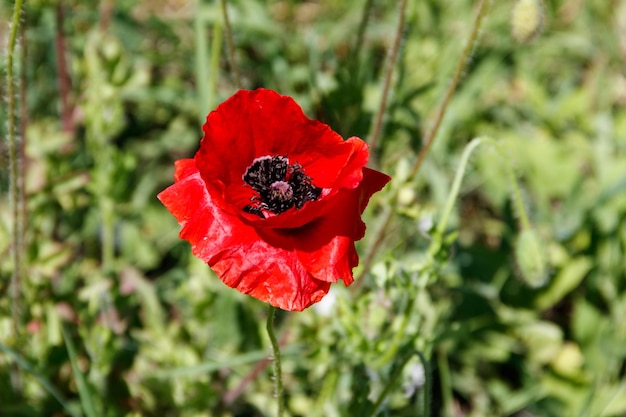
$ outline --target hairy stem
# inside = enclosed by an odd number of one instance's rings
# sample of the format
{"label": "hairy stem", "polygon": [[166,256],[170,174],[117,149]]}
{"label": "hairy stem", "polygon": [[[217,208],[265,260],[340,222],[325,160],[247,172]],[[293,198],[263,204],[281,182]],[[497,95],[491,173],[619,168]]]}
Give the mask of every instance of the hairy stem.
{"label": "hairy stem", "polygon": [[458,197],[463,177],[466,171],[470,156],[479,145],[486,144],[492,146],[500,156],[498,160],[502,162],[513,191],[511,198],[515,208],[520,218],[520,224],[521,228],[526,229],[530,228],[530,222],[523,202],[519,185],[511,164],[500,144],[494,139],[487,137],[480,137],[474,139],[466,146],[460,160],[454,180],[440,219],[435,230],[434,238],[431,247],[431,252],[436,251],[447,228],[448,221]]}
{"label": "hairy stem", "polygon": [[242,83],[240,74],[239,69],[236,63],[234,41],[231,27],[228,15],[227,4],[226,0],[221,0],[221,5],[223,18],[227,44],[228,56],[229,61],[231,69],[234,75],[237,88],[242,89]]}
{"label": "hairy stem", "polygon": [[[424,145],[420,151],[416,160],[410,171],[409,180],[416,176],[437,134],[449,103],[456,89],[464,71],[474,45],[477,40],[481,25],[485,16],[486,16],[490,0],[481,0],[469,39],[458,61],[452,80],[445,93],[442,101],[436,113],[436,116],[432,127],[425,138]],[[375,255],[383,241],[386,232],[391,222],[393,210],[389,209],[385,213],[382,225],[378,230],[373,240],[363,264],[362,272],[358,278],[362,278],[368,270],[375,257]],[[395,201],[395,195],[391,197],[391,201]]]}
{"label": "hairy stem", "polygon": [[392,374],[390,378],[385,387],[370,410],[368,417],[374,417],[377,413],[385,399],[386,399],[393,388],[396,384],[401,375],[404,368],[413,355],[416,354],[416,351],[411,351],[404,356],[401,361]]}
{"label": "hairy stem", "polygon": [[15,3],[8,43],[7,54],[7,70],[8,130],[9,168],[10,178],[10,201],[12,221],[12,250],[13,270],[11,282],[11,295],[13,303],[13,323],[18,326],[20,316],[19,305],[22,265],[22,243],[23,233],[20,212],[20,162],[19,157],[21,145],[17,131],[17,109],[14,72],[14,57],[23,1],[17,0]]}
{"label": "hairy stem", "polygon": [[398,25],[396,31],[395,39],[389,54],[386,66],[383,84],[381,100],[379,106],[376,116],[372,133],[369,143],[373,157],[370,159],[371,163],[376,163],[375,153],[382,129],[383,121],[387,105],[395,64],[403,35],[405,23],[406,7],[407,0],[400,0],[399,7]]}
{"label": "hairy stem", "polygon": [[442,214],[435,230],[436,236],[441,237],[445,232],[449,218],[452,212],[460,191],[460,188],[464,174],[472,152],[482,143],[482,139],[478,138],[473,140],[466,146],[462,155],[446,202]]}
{"label": "hairy stem", "polygon": [[[17,109],[14,73],[14,56],[23,4],[22,0],[15,0],[7,48],[7,93],[8,109],[7,116],[8,120],[7,126],[8,130],[7,135],[9,155],[9,195],[12,221],[13,225],[11,232],[11,249],[13,268],[10,285],[11,309],[13,332],[16,342],[19,342],[22,317],[20,305],[24,247],[23,243],[24,229],[23,219],[21,215],[20,204],[22,192],[20,177],[20,163],[21,147],[19,137],[17,133]],[[16,367],[11,373],[12,384],[17,392],[21,389],[21,379],[19,371]]]}
{"label": "hairy stem", "polygon": [[25,33],[26,21],[24,16],[20,30],[21,34],[20,39],[21,51],[20,80],[19,84],[20,114],[19,119],[20,125],[19,129],[21,140],[19,144],[18,157],[18,195],[20,219],[19,226],[21,241],[21,246],[19,250],[22,254],[26,254],[26,227],[27,221],[26,190],[25,181],[26,175],[26,149],[27,135],[26,131],[28,120],[27,98],[26,89],[27,83],[26,79],[27,57],[27,45]]}
{"label": "hairy stem", "polygon": [[490,0],[481,0],[472,28],[470,35],[466,44],[458,61],[451,81],[447,89],[436,113],[434,121],[424,140],[424,144],[418,155],[416,160],[412,168],[409,178],[413,178],[418,172],[436,137],[442,121],[452,97],[462,77],[478,37],[483,20],[487,13]]}
{"label": "hairy stem", "polygon": [[274,390],[277,402],[277,417],[282,417],[284,409],[284,407],[282,377],[282,373],[280,357],[280,347],[275,336],[274,325],[274,320],[276,308],[270,305],[269,307],[266,328],[271,343],[273,355]]}

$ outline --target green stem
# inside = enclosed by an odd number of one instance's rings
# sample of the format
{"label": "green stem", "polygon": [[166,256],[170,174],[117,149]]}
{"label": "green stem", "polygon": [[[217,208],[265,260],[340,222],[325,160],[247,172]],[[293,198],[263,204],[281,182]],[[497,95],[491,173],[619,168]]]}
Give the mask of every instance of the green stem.
{"label": "green stem", "polygon": [[464,176],[469,159],[472,153],[483,141],[480,137],[470,142],[465,148],[462,154],[450,191],[439,222],[435,230],[436,236],[443,236],[450,216],[452,212],[460,191],[460,187]]}
{"label": "green stem", "polygon": [[434,123],[424,140],[424,145],[420,151],[411,171],[409,178],[413,178],[418,172],[436,137],[442,121],[448,107],[450,101],[462,77],[480,32],[480,28],[483,20],[487,13],[490,0],[481,0],[475,20],[468,40],[457,63],[455,71],[451,81],[436,113]]}
{"label": "green stem", "polygon": [[113,173],[109,165],[111,156],[108,150],[104,148],[104,154],[101,159],[105,159],[104,166],[100,166],[99,170],[102,178],[101,183],[104,189],[108,192],[101,197],[100,202],[100,210],[102,218],[102,269],[107,273],[113,270],[115,255],[115,206],[113,199],[110,195],[108,184]]}
{"label": "green stem", "polygon": [[392,340],[387,351],[383,357],[378,360],[375,366],[380,367],[384,365],[396,357],[398,351],[403,340],[405,331],[409,321],[413,307],[417,298],[417,294],[413,293],[409,295],[410,299],[408,300],[404,310],[402,314],[403,316],[401,324],[399,329],[395,332]]}
{"label": "green stem", "polygon": [[[390,51],[385,72],[382,91],[382,95],[369,144],[372,154],[375,155],[375,151],[379,140],[382,129],[384,115],[387,107],[387,102],[391,86],[392,76],[401,41],[405,23],[406,7],[407,0],[401,0],[399,6],[399,15],[395,38],[392,48]],[[375,163],[375,158],[371,158],[371,161]]]}
{"label": "green stem", "polygon": [[[23,238],[24,234],[24,219],[22,215],[21,204],[24,200],[23,193],[23,179],[20,175],[22,171],[20,166],[23,162],[23,154],[17,131],[16,97],[14,74],[14,55],[18,34],[23,3],[22,0],[16,0],[14,6],[10,33],[7,48],[7,97],[8,103],[7,126],[8,130],[7,135],[9,155],[9,171],[10,175],[9,196],[12,222],[11,235],[11,256],[13,264],[10,287],[11,303],[12,330],[17,346],[21,341],[22,316],[20,305],[24,252]],[[15,366],[11,370],[11,382],[16,393],[20,392],[22,387],[21,374],[19,368]]]}
{"label": "green stem", "polygon": [[441,389],[442,401],[444,416],[450,416],[454,415],[453,411],[452,398],[452,389],[450,375],[450,371],[447,359],[447,354],[443,348],[437,353],[437,359],[439,370]]}
{"label": "green stem", "polygon": [[11,280],[12,318],[15,337],[18,338],[21,319],[19,304],[21,292],[23,247],[22,241],[23,235],[23,225],[20,214],[20,196],[19,163],[19,137],[16,132],[17,131],[16,98],[14,74],[14,55],[23,4],[23,0],[15,0],[7,50],[7,67],[8,133],[9,164],[10,180],[10,202],[12,222],[12,254],[13,268]]}
{"label": "green stem", "polygon": [[277,341],[274,330],[274,320],[276,308],[270,305],[269,307],[266,328],[271,343],[273,355],[274,390],[277,402],[277,417],[282,417],[284,408],[282,377],[282,374],[280,356],[280,347]]}
{"label": "green stem", "polygon": [[195,48],[195,60],[196,84],[198,87],[198,95],[200,114],[199,113],[200,124],[204,124],[204,120],[210,109],[208,94],[208,78],[206,72],[206,66],[208,61],[207,52],[207,45],[204,14],[201,0],[197,0],[196,9],[196,14],[194,20]]}
{"label": "green stem", "polygon": [[358,29],[357,36],[352,51],[352,64],[358,68],[359,54],[363,45],[363,41],[365,34],[369,17],[373,2],[373,0],[366,0],[364,5],[360,23]]}
{"label": "green stem", "polygon": [[432,395],[432,371],[430,366],[430,362],[426,358],[422,352],[418,350],[416,353],[419,357],[423,367],[424,371],[424,394],[423,413],[424,417],[430,417],[431,414],[430,403]]}
{"label": "green stem", "polygon": [[[416,176],[437,134],[451,98],[462,76],[474,45],[477,40],[482,22],[487,13],[488,7],[490,0],[482,0],[479,6],[476,18],[473,25],[470,37],[460,57],[452,80],[437,111],[434,123],[432,127],[425,138],[424,144],[411,170],[409,177],[409,181]],[[381,225],[373,239],[363,263],[362,271],[358,278],[359,283],[368,270],[374,259],[375,255],[383,241],[385,233],[390,225],[394,210],[388,209],[385,214]],[[393,195],[390,201],[394,201],[397,195]]]}
{"label": "green stem", "polygon": [[513,189],[511,198],[517,212],[520,217],[520,226],[524,229],[530,228],[530,223],[523,201],[519,185],[511,164],[500,144],[495,140],[489,137],[480,137],[474,139],[466,146],[460,160],[450,192],[443,210],[443,213],[436,228],[432,245],[430,250],[436,250],[446,230],[449,218],[452,212],[460,191],[460,187],[472,152],[481,144],[487,144],[493,147],[500,156],[498,160],[502,162],[508,178]]}
{"label": "green stem", "polygon": [[382,404],[389,394],[391,390],[396,384],[401,375],[402,371],[408,362],[415,353],[416,355],[416,351],[409,351],[402,359],[399,366],[396,367],[385,387],[370,410],[370,412],[366,417],[374,417],[377,413]]}
{"label": "green stem", "polygon": [[240,74],[239,69],[236,63],[235,54],[235,50],[233,36],[228,15],[227,5],[226,0],[221,0],[221,5],[224,24],[226,35],[228,55],[230,65],[234,75],[237,88],[242,89],[242,83]]}
{"label": "green stem", "polygon": [[[209,109],[213,108],[215,104],[217,92],[217,84],[219,77],[219,70],[221,50],[222,40],[222,22],[216,21],[214,25],[213,32],[210,55],[210,78],[208,88],[208,103]],[[208,111],[204,113],[204,115],[208,114]]]}

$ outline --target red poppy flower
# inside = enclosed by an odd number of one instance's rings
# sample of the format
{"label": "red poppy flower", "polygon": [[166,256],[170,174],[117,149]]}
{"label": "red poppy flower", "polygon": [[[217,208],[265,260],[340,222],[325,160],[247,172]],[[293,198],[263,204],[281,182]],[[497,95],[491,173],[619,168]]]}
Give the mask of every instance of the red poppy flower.
{"label": "red poppy flower", "polygon": [[345,140],[323,123],[308,119],[294,100],[270,90],[260,89],[252,91],[239,91],[208,115],[200,148],[193,159],[184,159],[176,162],[175,183],[157,196],[183,227],[179,235],[191,244],[193,254],[208,263],[224,283],[242,292],[286,310],[301,310],[320,300],[328,291],[331,283],[342,280],[346,286],[353,282],[352,268],[359,264],[354,242],[364,237],[365,226],[360,217],[371,195],[380,189],[390,180],[388,176],[365,167],[369,154],[366,143],[355,137]]}

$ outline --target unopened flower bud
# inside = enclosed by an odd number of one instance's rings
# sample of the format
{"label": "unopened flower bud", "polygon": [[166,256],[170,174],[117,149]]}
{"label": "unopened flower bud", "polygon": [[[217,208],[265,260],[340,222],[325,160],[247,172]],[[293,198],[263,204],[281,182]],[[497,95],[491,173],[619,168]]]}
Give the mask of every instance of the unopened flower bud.
{"label": "unopened flower bud", "polygon": [[517,237],[515,251],[515,256],[519,272],[522,279],[525,283],[531,287],[537,288],[545,284],[547,280],[548,273],[547,268],[547,255],[546,250],[540,237],[533,229],[527,228],[522,231]]}
{"label": "unopened flower bud", "polygon": [[512,34],[516,41],[522,43],[530,42],[542,29],[544,16],[542,0],[518,0],[512,11],[511,24],[511,28]]}

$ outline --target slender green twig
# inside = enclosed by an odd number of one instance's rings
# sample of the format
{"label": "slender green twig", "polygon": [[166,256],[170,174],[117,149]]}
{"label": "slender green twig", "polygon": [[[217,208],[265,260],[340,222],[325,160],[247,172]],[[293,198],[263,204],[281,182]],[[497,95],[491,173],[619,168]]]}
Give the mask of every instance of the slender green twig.
{"label": "slender green twig", "polygon": [[197,0],[197,7],[196,14],[194,18],[195,50],[195,59],[196,81],[199,104],[199,112],[200,124],[204,124],[204,119],[210,110],[208,94],[208,79],[205,68],[208,60],[207,53],[207,39],[203,15],[201,6],[202,0]]}
{"label": "slender green twig", "polygon": [[407,326],[411,317],[411,313],[415,304],[417,297],[417,293],[409,294],[409,298],[402,313],[402,320],[397,331],[395,331],[386,353],[376,362],[375,366],[380,367],[393,360],[396,356],[404,337]]}
{"label": "slender green twig", "polygon": [[19,151],[20,147],[17,132],[16,98],[14,72],[14,55],[23,4],[22,0],[15,1],[7,49],[7,82],[8,118],[8,140],[10,183],[10,200],[12,223],[12,254],[13,268],[11,280],[12,318],[16,338],[19,333],[21,318],[19,304],[21,293],[23,246],[22,242],[23,234],[23,227],[20,214],[20,182],[19,178],[20,170]]}
{"label": "slender green twig", "polygon": [[[27,136],[26,129],[28,121],[28,117],[27,94],[26,90],[27,86],[26,74],[27,62],[26,19],[24,15],[20,29],[21,62],[20,67],[19,95],[20,103],[20,117],[19,115],[20,126],[19,130],[21,139],[18,154],[18,194],[20,218],[19,226],[20,234],[20,253],[26,254],[26,234],[27,214],[25,177],[26,179],[26,146]],[[27,256],[23,255],[22,260]]]}
{"label": "slender green twig", "polygon": [[416,351],[409,351],[404,357],[394,371],[382,392],[379,395],[376,401],[370,410],[368,417],[374,417],[377,413],[382,404],[388,396],[392,388],[396,385],[397,381],[401,375],[402,371],[408,362],[415,353],[416,355]]}
{"label": "slender green twig", "polygon": [[[477,40],[481,25],[485,16],[486,16],[490,0],[481,0],[469,39],[460,57],[452,80],[436,113],[435,120],[425,139],[424,144],[412,168],[409,177],[409,181],[415,177],[437,134],[451,98],[457,87],[472,51],[474,45]],[[359,280],[365,275],[374,259],[375,255],[383,241],[386,232],[391,223],[391,221],[394,211],[388,208],[383,216],[381,225],[373,239],[363,263],[362,271],[358,278]],[[391,201],[395,201],[395,195],[391,197]]]}
{"label": "slender green twig", "polygon": [[451,81],[447,89],[436,113],[434,122],[424,140],[424,144],[418,155],[416,160],[412,168],[409,178],[413,178],[417,174],[436,137],[450,101],[464,73],[467,64],[479,35],[482,22],[488,11],[490,0],[481,0],[472,28],[470,35],[467,42],[457,63],[456,68]]}
{"label": "slender green twig", "polygon": [[462,155],[446,202],[439,221],[436,227],[431,252],[436,250],[437,240],[442,238],[447,228],[448,221],[458,197],[463,177],[470,157],[474,150],[482,144],[487,144],[493,147],[500,155],[499,161],[502,162],[513,191],[511,199],[517,212],[520,217],[520,225],[522,229],[530,229],[530,223],[523,201],[519,185],[511,164],[501,146],[496,140],[488,137],[480,137],[474,139],[466,146]]}
{"label": "slender green twig", "polygon": [[453,415],[452,396],[452,387],[450,375],[450,370],[447,358],[447,353],[442,347],[437,354],[437,362],[439,369],[439,373],[444,416],[449,416]]}
{"label": "slender green twig", "polygon": [[360,23],[358,28],[357,35],[354,45],[352,49],[352,64],[356,67],[358,67],[359,56],[362,48],[368,21],[373,2],[373,0],[366,0],[364,5]]}
{"label": "slender green twig", "polygon": [[276,308],[270,305],[269,307],[266,328],[271,343],[273,355],[274,388],[277,402],[277,417],[282,417],[284,409],[284,407],[282,377],[282,373],[280,357],[280,347],[276,338],[274,330],[274,320]]}
{"label": "slender green twig", "polygon": [[[219,77],[219,69],[222,41],[222,35],[223,31],[221,22],[216,21],[213,30],[213,36],[211,45],[210,60],[210,71],[208,87],[208,104],[210,109],[214,108],[217,92],[217,84]],[[205,115],[209,112],[206,112]]]}
{"label": "slender green twig", "polygon": [[78,364],[78,356],[69,331],[66,324],[63,324],[61,328],[69,358],[76,385],[78,389],[79,398],[84,412],[87,417],[99,417],[94,401],[94,397],[88,384]]}
{"label": "slender green twig", "polygon": [[477,148],[483,141],[479,138],[470,142],[465,148],[460,159],[454,179],[446,202],[439,221],[434,232],[438,236],[442,236],[444,233],[447,226],[448,220],[452,212],[458,196],[463,177],[465,173],[469,158],[476,147]]}
{"label": "slender green twig", "polygon": [[110,142],[113,133],[102,109],[107,108],[113,108],[113,102],[109,99],[102,98],[102,92],[104,87],[108,82],[103,66],[102,60],[98,52],[104,33],[98,29],[89,34],[85,51],[87,88],[85,90],[85,112],[86,134],[88,149],[94,160],[92,185],[97,196],[97,201],[101,224],[101,269],[107,273],[113,271],[115,259],[115,225],[116,219],[115,200],[112,194],[112,178],[115,167],[114,166],[115,149]]}
{"label": "slender green twig", "polygon": [[227,4],[226,0],[221,0],[221,5],[224,24],[226,35],[227,46],[229,62],[234,75],[235,81],[237,88],[242,88],[242,83],[240,74],[239,69],[236,62],[235,54],[235,50],[233,36],[231,27],[228,15]]}
{"label": "slender green twig", "polygon": [[388,56],[388,60],[386,66],[384,78],[381,98],[376,116],[372,133],[369,141],[369,145],[372,153],[372,157],[369,163],[376,164],[376,150],[382,129],[384,115],[386,111],[388,98],[391,87],[391,83],[393,76],[395,64],[403,35],[405,23],[406,7],[407,0],[400,0],[398,22],[394,42]]}
{"label": "slender green twig", "polygon": [[432,395],[432,373],[430,363],[422,352],[418,350],[416,353],[419,357],[423,367],[424,373],[424,394],[423,413],[424,417],[430,417],[431,414],[430,403]]}

